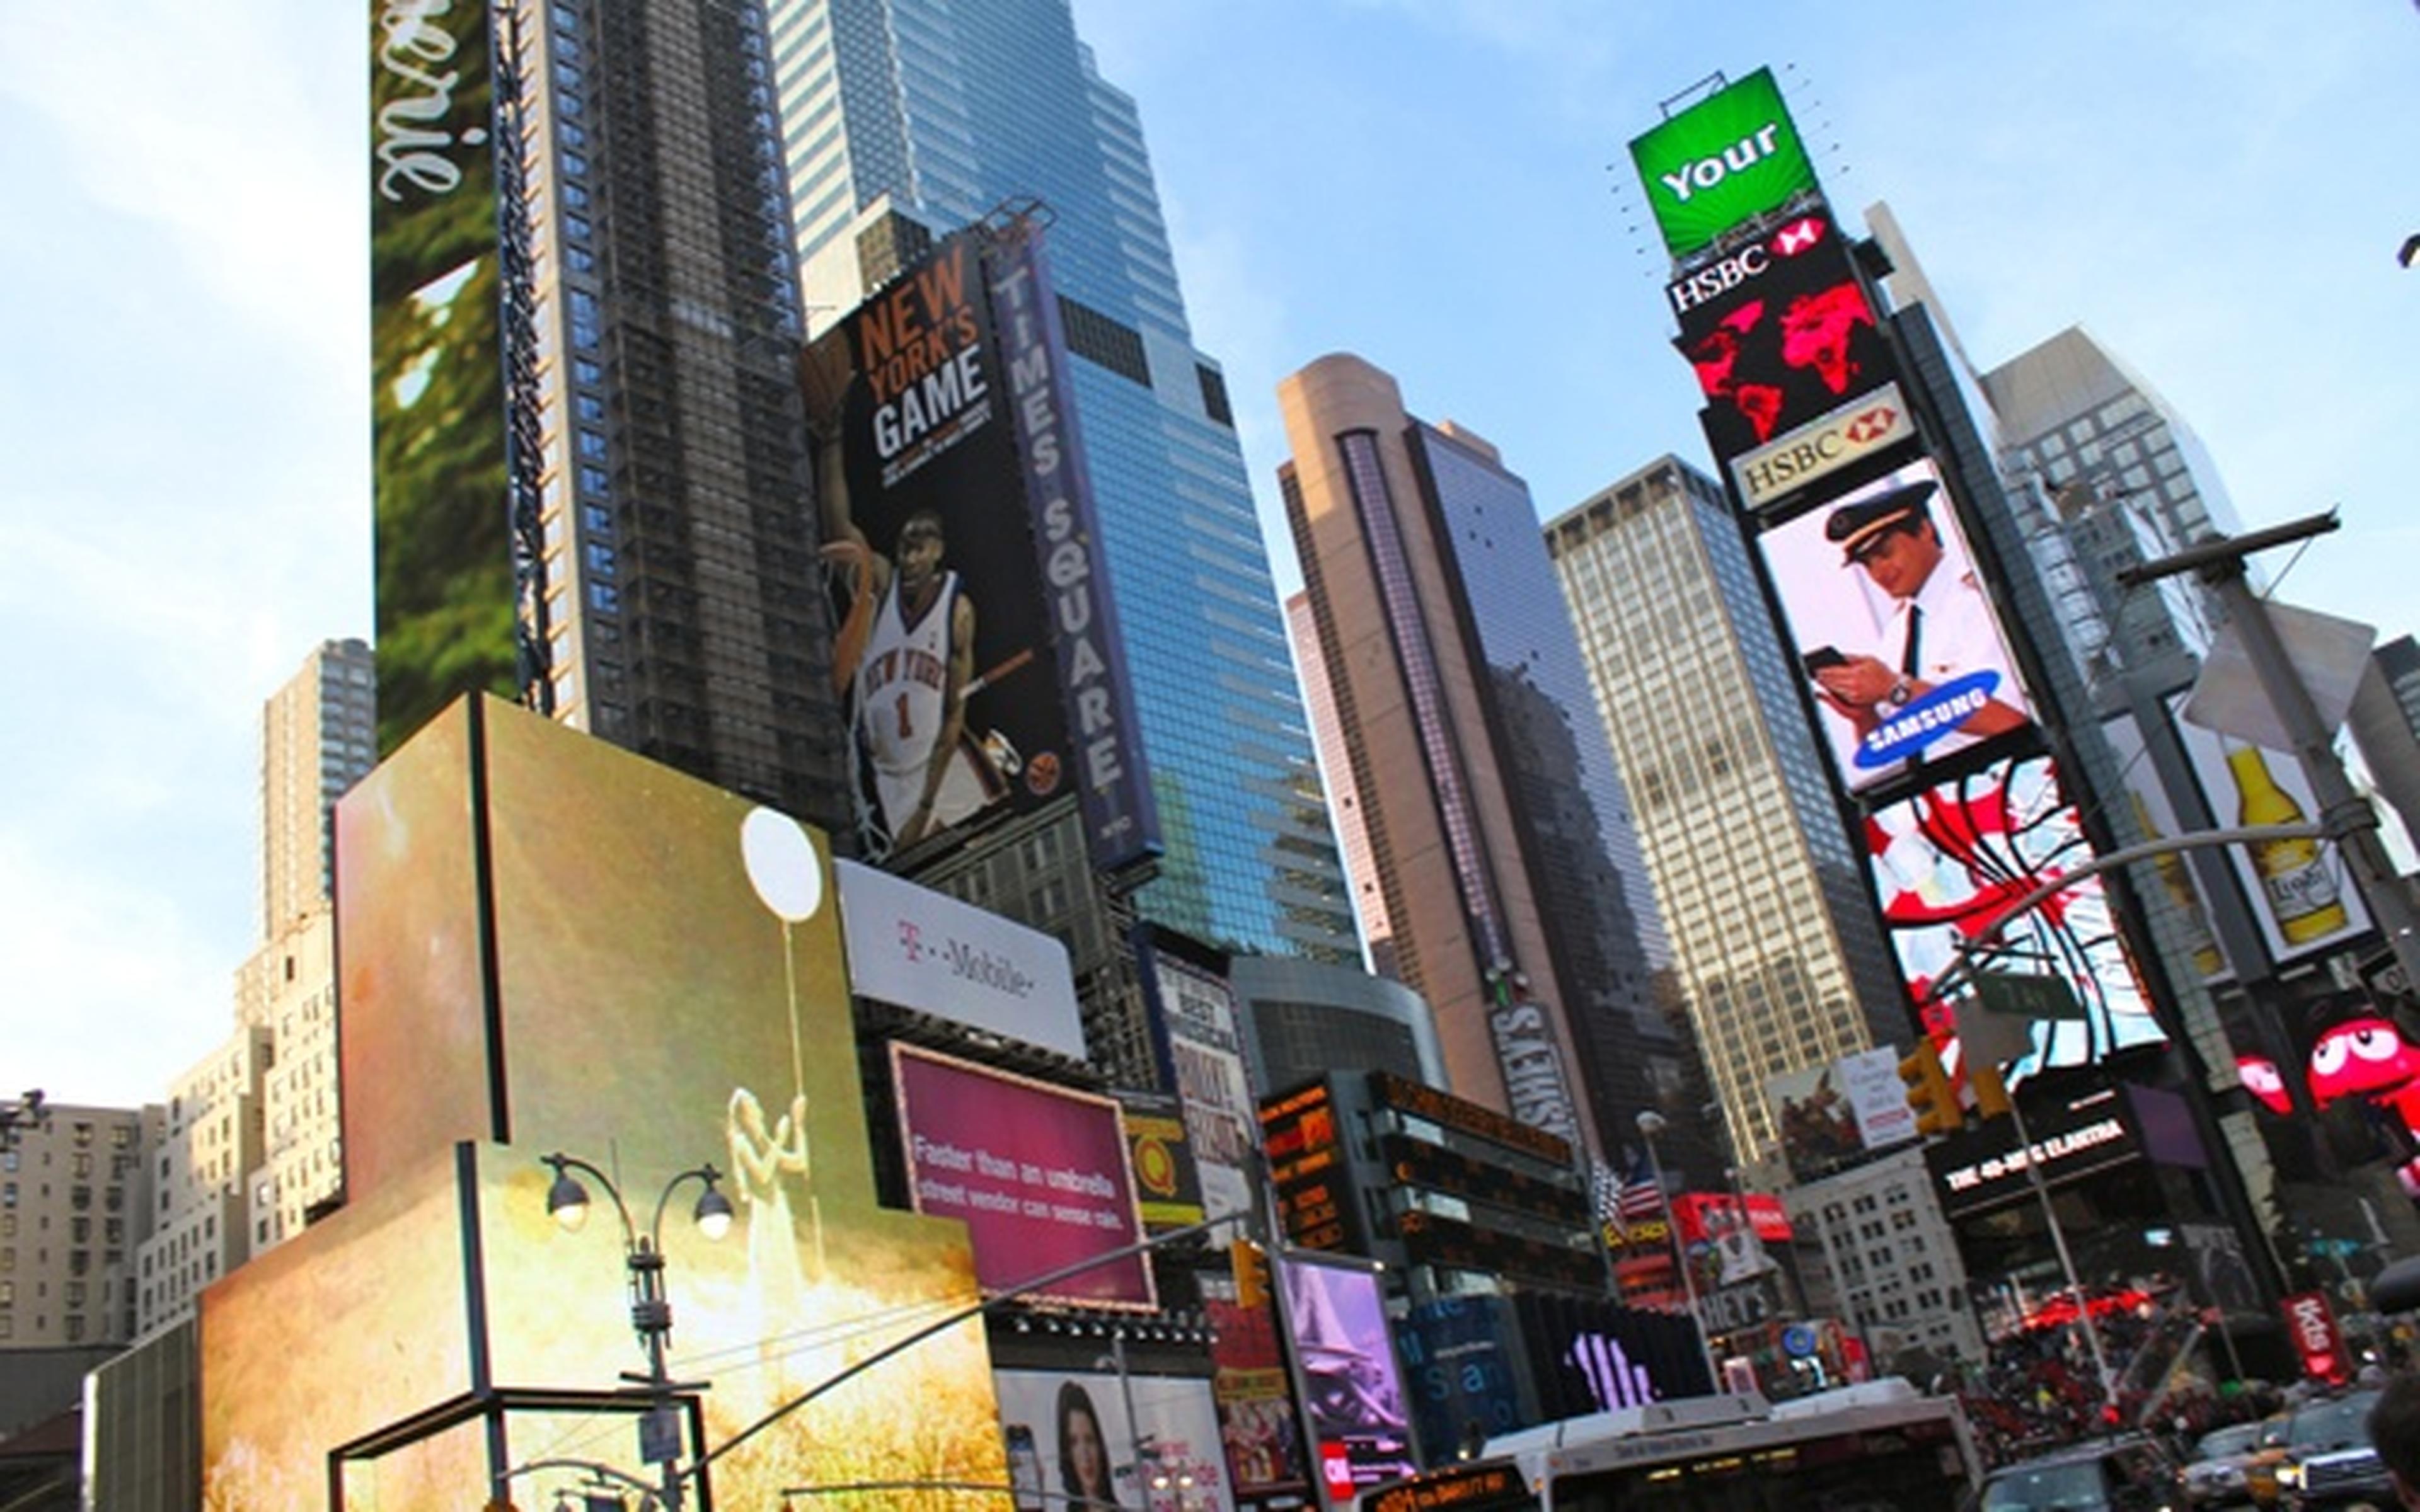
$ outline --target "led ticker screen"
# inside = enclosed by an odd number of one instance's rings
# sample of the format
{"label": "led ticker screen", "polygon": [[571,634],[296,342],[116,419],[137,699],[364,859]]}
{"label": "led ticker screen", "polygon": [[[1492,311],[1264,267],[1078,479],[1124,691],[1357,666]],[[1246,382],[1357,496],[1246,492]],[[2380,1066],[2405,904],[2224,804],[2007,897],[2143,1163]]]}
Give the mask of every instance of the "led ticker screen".
{"label": "led ticker screen", "polygon": [[[2047,759],[1998,762],[1877,811],[1864,821],[1868,858],[1888,938],[1912,997],[1920,1004],[1957,958],[1957,950],[2043,882],[2084,864],[2093,853]],[[2108,897],[2098,879],[2085,879],[2001,928],[2001,949],[1986,959],[1994,973],[2053,977],[2073,992],[2080,1017],[2037,1021],[2034,1056],[2020,1070],[2088,1063],[2116,1050],[2163,1040],[2119,935]],[[1926,1032],[1945,1048],[1954,1043],[1954,1010],[1947,1000],[1926,1008]]]}
{"label": "led ticker screen", "polygon": [[1668,251],[1682,260],[1719,240],[1730,229],[1816,189],[1814,170],[1769,68],[1759,69],[1633,140],[1630,150],[1647,197]]}
{"label": "led ticker screen", "polygon": [[1807,214],[1671,285],[1668,292],[1682,330],[1675,346],[1693,369],[1708,403],[1700,417],[1715,457],[1727,461],[1819,419],[1896,377],[1875,312],[1854,270],[1843,235],[1827,216]]}
{"label": "led ticker screen", "polygon": [[1966,538],[1938,468],[1922,458],[1765,531],[1757,538],[1786,621],[1791,650],[1813,694],[1826,747],[1845,789],[1862,794],[1925,778],[1927,767],[1996,741],[2005,749],[2032,730],[2035,713],[2018,679],[2009,642],[1981,588]]}
{"label": "led ticker screen", "polygon": [[1291,1242],[1302,1248],[1358,1252],[1366,1248],[1364,1231],[1329,1088],[1321,1081],[1263,1103],[1259,1116],[1281,1226]]}
{"label": "led ticker screen", "polygon": [[[977,1277],[986,1290],[1004,1291],[1086,1257],[1138,1243],[1142,1234],[1117,1104],[1110,1100],[1000,1072],[895,1042],[891,1053],[913,1198],[918,1211],[965,1220],[973,1244]],[[1142,1257],[1135,1254],[1055,1283],[1040,1295],[1094,1305],[1150,1306],[1154,1300],[1151,1273]]]}

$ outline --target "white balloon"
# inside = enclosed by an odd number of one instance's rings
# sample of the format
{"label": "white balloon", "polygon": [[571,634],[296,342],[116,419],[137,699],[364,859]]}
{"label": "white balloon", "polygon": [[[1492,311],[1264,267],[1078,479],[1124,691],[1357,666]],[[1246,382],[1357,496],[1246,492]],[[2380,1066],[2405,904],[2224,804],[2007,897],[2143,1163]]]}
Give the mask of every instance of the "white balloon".
{"label": "white balloon", "polygon": [[776,810],[761,807],[752,810],[742,824],[741,843],[744,861],[752,885],[763,903],[776,916],[794,923],[812,918],[819,909],[823,893],[823,872],[813,842],[797,821]]}

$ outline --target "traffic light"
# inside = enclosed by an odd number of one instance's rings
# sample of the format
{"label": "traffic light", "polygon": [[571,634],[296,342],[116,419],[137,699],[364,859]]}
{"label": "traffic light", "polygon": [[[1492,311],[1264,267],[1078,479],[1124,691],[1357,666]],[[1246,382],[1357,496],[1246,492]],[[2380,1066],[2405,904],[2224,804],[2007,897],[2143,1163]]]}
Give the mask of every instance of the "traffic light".
{"label": "traffic light", "polygon": [[2000,1070],[1997,1066],[1976,1064],[1968,1068],[1968,1080],[1974,1095],[1976,1112],[1979,1118],[1988,1119],[2009,1115],[2011,1111],[2010,1096]]}
{"label": "traffic light", "polygon": [[1919,1042],[1913,1053],[1900,1062],[1900,1075],[1909,1089],[1905,1100],[1916,1114],[1916,1130],[1925,1134],[1951,1133],[1962,1127],[1962,1114],[1955,1090],[1934,1045],[1928,1040]]}
{"label": "traffic light", "polygon": [[1238,1238],[1231,1242],[1229,1248],[1237,1304],[1245,1309],[1256,1309],[1265,1306],[1269,1302],[1267,1261],[1258,1246],[1248,1238]]}

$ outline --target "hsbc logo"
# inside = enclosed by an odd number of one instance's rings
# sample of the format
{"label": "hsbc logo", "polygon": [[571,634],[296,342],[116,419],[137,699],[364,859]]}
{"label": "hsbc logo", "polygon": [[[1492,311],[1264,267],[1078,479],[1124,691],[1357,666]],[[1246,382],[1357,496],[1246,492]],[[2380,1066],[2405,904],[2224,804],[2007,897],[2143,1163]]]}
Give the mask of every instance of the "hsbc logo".
{"label": "hsbc logo", "polygon": [[1792,258],[1822,242],[1829,230],[1826,223],[1819,217],[1806,216],[1779,229],[1768,240],[1758,242],[1707,265],[1667,286],[1674,315],[1682,314],[1764,274],[1779,259]]}
{"label": "hsbc logo", "polygon": [[1895,383],[1886,383],[1873,393],[1733,460],[1732,471],[1744,501],[1752,509],[1768,506],[1830,472],[1913,438],[1916,433],[1901,393]]}

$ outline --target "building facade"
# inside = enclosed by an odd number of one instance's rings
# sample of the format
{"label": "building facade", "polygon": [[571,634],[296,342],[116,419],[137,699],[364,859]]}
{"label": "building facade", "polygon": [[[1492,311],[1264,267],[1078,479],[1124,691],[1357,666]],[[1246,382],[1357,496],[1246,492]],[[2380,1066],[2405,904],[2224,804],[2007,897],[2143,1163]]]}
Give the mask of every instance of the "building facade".
{"label": "building facade", "polygon": [[771,8],[772,60],[805,305],[816,324],[840,316],[939,237],[1011,203],[1042,202],[1048,226],[1045,239],[1074,371],[1076,399],[1167,856],[1134,902],[1142,917],[1224,948],[1350,961],[1358,949],[1223,379],[1216,362],[1193,347],[1135,103],[1099,75],[1063,0],[1005,0],[971,7],[929,0],[776,0]]}
{"label": "building facade", "polygon": [[132,1260],[147,1232],[151,1189],[146,1164],[146,1110],[50,1104],[41,1119],[13,1130],[0,1154],[0,1351],[126,1343],[138,1328]]}
{"label": "building facade", "polygon": [[505,214],[504,307],[516,507],[534,518],[513,544],[523,698],[570,726],[826,825],[841,817],[842,750],[811,512],[808,455],[795,371],[799,318],[764,8],[751,0],[562,1],[521,10],[521,23],[497,49],[499,121],[528,148],[498,163]]}
{"label": "building facade", "polygon": [[[1658,990],[1669,963],[1628,809],[1542,544],[1527,487],[1480,439],[1411,418],[1391,378],[1356,357],[1333,354],[1291,376],[1279,388],[1293,458],[1280,474],[1303,567],[1335,725],[1343,732],[1370,851],[1370,876],[1384,904],[1395,973],[1433,1005],[1457,1093],[1556,1131],[1535,1072],[1549,1057],[1559,1058],[1572,1116],[1559,1132],[1602,1155],[1621,1158],[1638,1112],[1686,1103],[1690,1075],[1680,1041],[1659,1010]],[[1676,1168],[1711,1168],[1712,1152],[1696,1119],[1670,1153]]]}
{"label": "building facade", "polygon": [[325,640],[264,707],[261,736],[262,937],[272,937],[291,920],[324,904],[333,887],[333,840],[330,819],[336,799],[370,770],[376,760],[376,678],[371,648],[359,639]]}
{"label": "building facade", "polygon": [[136,1335],[144,1339],[194,1317],[199,1294],[207,1286],[243,1264],[253,1255],[247,1182],[263,1163],[265,1120],[261,1088],[272,1053],[272,1035],[267,1027],[239,1026],[226,1041],[172,1084],[158,1136],[146,1151],[152,1165],[147,1234],[136,1251]]}
{"label": "building facade", "polygon": [[1689,465],[1667,455],[1548,522],[1544,533],[1608,738],[1638,816],[1637,827],[1714,1095],[1738,1153],[1754,1162],[1774,1153],[1776,1130],[1766,1089],[1772,1078],[1881,1043],[1905,1042],[1910,1029],[1902,994],[1826,780],[1743,539],[1717,484]]}
{"label": "building facade", "polygon": [[1919,1350],[1945,1363],[1983,1364],[1987,1353],[1954,1231],[1942,1211],[1921,1149],[1913,1147],[1791,1190],[1783,1197],[1795,1233],[1814,1236],[1830,1277],[1838,1315],[1862,1337],[1879,1370],[1891,1370],[1898,1357]]}
{"label": "building facade", "polygon": [[1395,980],[1350,968],[1284,957],[1237,956],[1229,964],[1229,981],[1243,1014],[1255,1092],[1268,1096],[1331,1072],[1382,1071],[1412,1083],[1450,1090],[1450,1078],[1430,1008],[1417,993]]}

